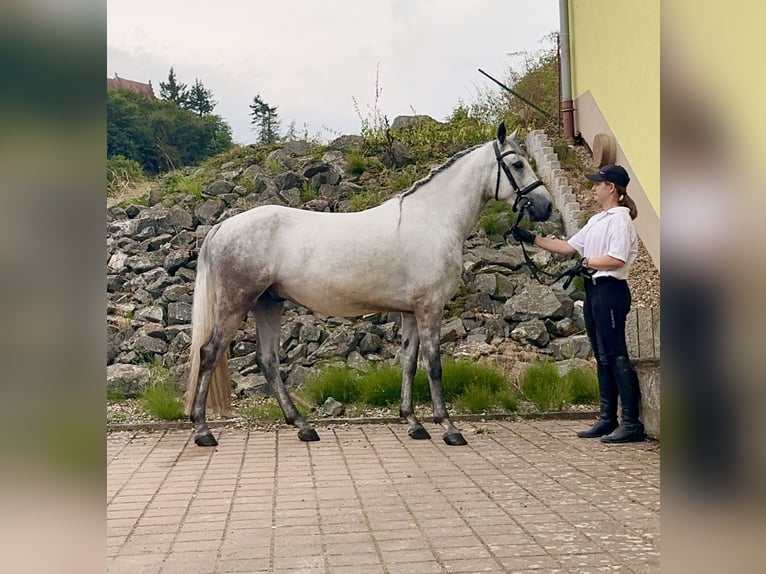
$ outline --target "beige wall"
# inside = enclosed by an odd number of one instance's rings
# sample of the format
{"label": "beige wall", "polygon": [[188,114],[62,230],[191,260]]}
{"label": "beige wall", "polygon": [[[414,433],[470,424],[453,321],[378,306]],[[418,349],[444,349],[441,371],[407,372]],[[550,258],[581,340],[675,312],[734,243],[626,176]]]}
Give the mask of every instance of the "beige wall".
{"label": "beige wall", "polygon": [[594,136],[599,133],[613,134],[617,144],[617,162],[626,167],[631,176],[629,192],[638,205],[639,211],[636,227],[655,264],[660,265],[659,231],[660,203],[660,0],[569,0],[569,11],[572,90],[575,108],[575,130],[581,132],[587,143],[592,146]]}

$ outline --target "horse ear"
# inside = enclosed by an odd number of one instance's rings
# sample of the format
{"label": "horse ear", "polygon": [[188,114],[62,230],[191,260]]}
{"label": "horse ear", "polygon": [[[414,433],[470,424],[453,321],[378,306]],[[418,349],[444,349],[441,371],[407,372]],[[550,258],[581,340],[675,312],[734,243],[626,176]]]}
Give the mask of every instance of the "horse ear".
{"label": "horse ear", "polygon": [[516,126],[518,127],[510,134],[509,139],[516,141],[517,136],[519,132],[520,127]]}
{"label": "horse ear", "polygon": [[506,127],[504,121],[502,121],[498,127],[497,134],[497,138],[500,144],[504,144],[506,137],[507,132]]}

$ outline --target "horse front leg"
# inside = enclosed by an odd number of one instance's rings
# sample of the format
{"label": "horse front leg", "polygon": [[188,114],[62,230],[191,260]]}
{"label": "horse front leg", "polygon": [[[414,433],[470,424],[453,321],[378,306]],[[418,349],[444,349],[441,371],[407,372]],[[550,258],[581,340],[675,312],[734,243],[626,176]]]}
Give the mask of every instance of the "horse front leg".
{"label": "horse front leg", "polygon": [[254,309],[257,333],[257,358],[259,366],[278,402],[285,418],[286,422],[298,428],[298,437],[304,442],[321,440],[312,425],[300,414],[282,381],[279,372],[279,357],[280,325],[282,309],[282,303],[264,295],[257,302]]}
{"label": "horse front leg", "polygon": [[417,419],[414,413],[412,392],[413,388],[413,382],[417,367],[417,361],[419,346],[419,339],[416,320],[413,314],[402,313],[402,326],[401,333],[402,341],[401,354],[402,382],[400,416],[408,422],[408,434],[411,438],[420,440],[432,438],[431,436]]}
{"label": "horse front leg", "polygon": [[440,348],[441,306],[432,310],[424,311],[416,315],[420,339],[420,347],[427,373],[433,406],[434,422],[441,425],[445,431],[442,437],[445,443],[454,446],[468,444],[463,436],[449,419],[444,399],[442,385],[442,369],[440,357]]}

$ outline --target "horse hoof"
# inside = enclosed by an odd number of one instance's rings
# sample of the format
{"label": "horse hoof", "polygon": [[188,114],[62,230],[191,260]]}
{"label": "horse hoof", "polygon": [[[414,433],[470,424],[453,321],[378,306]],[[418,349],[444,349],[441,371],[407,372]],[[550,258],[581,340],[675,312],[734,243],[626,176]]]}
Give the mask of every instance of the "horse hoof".
{"label": "horse hoof", "polygon": [[211,433],[195,437],[195,443],[199,446],[206,447],[219,445],[217,441]]}
{"label": "horse hoof", "polygon": [[448,445],[453,446],[462,446],[468,444],[462,434],[457,432],[450,434],[445,434],[443,437],[444,442]]}
{"label": "horse hoof", "polygon": [[314,428],[305,428],[298,431],[298,436],[300,440],[306,442],[318,441],[321,439],[317,433]]}
{"label": "horse hoof", "polygon": [[409,429],[408,434],[412,439],[419,440],[424,440],[431,439],[431,436],[423,426],[419,425]]}

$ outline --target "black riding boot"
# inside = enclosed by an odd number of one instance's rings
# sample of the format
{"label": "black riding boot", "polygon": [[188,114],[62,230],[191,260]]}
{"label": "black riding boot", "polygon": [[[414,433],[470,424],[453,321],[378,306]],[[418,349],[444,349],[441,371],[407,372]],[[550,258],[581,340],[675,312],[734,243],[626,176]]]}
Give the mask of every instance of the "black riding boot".
{"label": "black riding boot", "polygon": [[600,414],[598,420],[590,429],[578,432],[577,436],[581,438],[595,438],[607,435],[618,427],[617,419],[618,391],[611,366],[605,356],[597,356],[597,371],[599,387],[600,403]]}
{"label": "black riding boot", "polygon": [[620,356],[614,359],[612,363],[613,371],[619,392],[622,416],[619,426],[610,434],[601,438],[601,442],[608,443],[638,442],[645,440],[645,433],[643,424],[639,421],[639,409],[641,398],[638,377],[628,357]]}

